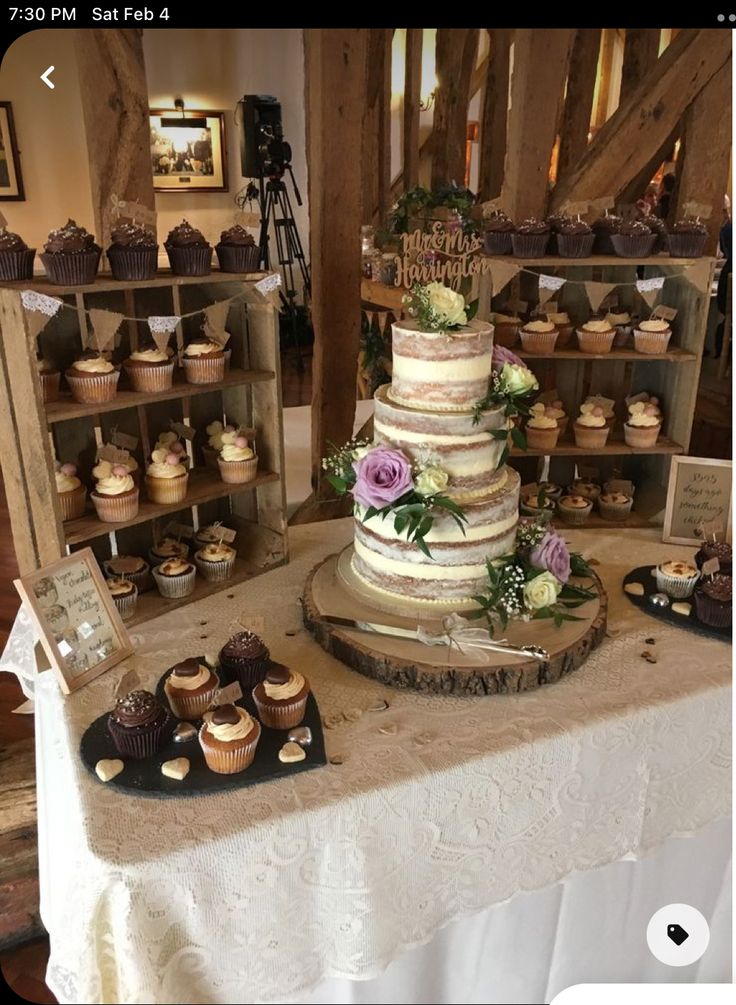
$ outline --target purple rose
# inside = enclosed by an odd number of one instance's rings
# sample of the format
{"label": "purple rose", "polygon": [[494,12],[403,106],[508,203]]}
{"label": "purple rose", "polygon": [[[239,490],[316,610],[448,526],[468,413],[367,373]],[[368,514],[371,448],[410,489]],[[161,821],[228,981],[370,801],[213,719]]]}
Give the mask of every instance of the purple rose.
{"label": "purple rose", "polygon": [[508,363],[526,368],[526,364],[517,356],[507,348],[500,346],[494,345],[492,357],[492,370],[499,373],[505,364]]}
{"label": "purple rose", "polygon": [[550,571],[562,584],[567,583],[571,573],[570,556],[565,540],[555,532],[549,530],[541,540],[532,550],[530,554],[530,561],[533,566],[540,569]]}
{"label": "purple rose", "polygon": [[394,502],[406,493],[414,488],[410,465],[405,456],[398,451],[382,446],[371,450],[354,463],[356,481],[352,491],[354,498],[364,507],[372,506],[380,509]]}

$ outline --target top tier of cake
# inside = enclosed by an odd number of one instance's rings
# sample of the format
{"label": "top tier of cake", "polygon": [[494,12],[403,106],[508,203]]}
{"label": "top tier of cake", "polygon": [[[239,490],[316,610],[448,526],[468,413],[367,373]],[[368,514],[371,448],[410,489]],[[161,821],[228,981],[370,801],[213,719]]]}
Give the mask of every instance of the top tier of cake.
{"label": "top tier of cake", "polygon": [[389,397],[394,401],[409,408],[424,409],[431,411],[468,411],[486,394],[491,371],[493,344],[493,326],[486,322],[473,321],[457,331],[445,332],[422,332],[415,321],[403,321],[392,325],[392,346],[393,360],[392,381]]}

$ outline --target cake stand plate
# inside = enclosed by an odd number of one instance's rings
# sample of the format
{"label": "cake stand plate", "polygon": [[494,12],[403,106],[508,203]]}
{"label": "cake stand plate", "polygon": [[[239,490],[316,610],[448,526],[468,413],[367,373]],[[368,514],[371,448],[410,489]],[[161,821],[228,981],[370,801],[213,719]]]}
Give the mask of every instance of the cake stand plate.
{"label": "cake stand plate", "polygon": [[483,653],[481,659],[468,656],[443,646],[428,646],[418,641],[333,625],[327,618],[340,618],[377,623],[412,630],[421,625],[431,631],[441,632],[441,617],[449,610],[458,610],[457,606],[447,605],[418,608],[409,602],[393,602],[381,596],[376,603],[376,592],[348,571],[353,550],[351,545],[342,552],[329,556],[312,570],[306,582],[302,600],[304,624],[324,649],[358,672],[392,686],[420,691],[468,696],[519,692],[555,682],[582,665],[590,652],[602,642],[606,630],[608,601],[600,580],[596,577],[597,597],[573,611],[583,620],[563,623],[559,629],[547,619],[529,623],[514,622],[500,635],[514,645],[533,644],[546,648],[550,659],[543,663],[525,657],[492,652]]}

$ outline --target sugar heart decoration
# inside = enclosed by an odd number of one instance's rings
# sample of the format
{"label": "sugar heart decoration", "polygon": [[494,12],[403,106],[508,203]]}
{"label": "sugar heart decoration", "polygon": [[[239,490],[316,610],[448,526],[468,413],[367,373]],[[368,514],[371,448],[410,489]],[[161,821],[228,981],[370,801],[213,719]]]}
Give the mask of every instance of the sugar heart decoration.
{"label": "sugar heart decoration", "polygon": [[155,449],[152,453],[152,461],[155,463],[162,464],[166,462],[168,455],[168,449],[161,448]]}
{"label": "sugar heart decoration", "polygon": [[117,464],[112,469],[112,474],[118,477],[123,477],[128,474],[128,470],[125,466]]}
{"label": "sugar heart decoration", "polygon": [[77,470],[76,465],[70,463],[66,463],[61,466],[60,471],[64,474],[70,476],[76,475]]}
{"label": "sugar heart decoration", "polygon": [[532,414],[537,415],[545,414],[545,407],[544,403],[538,402],[531,406],[530,410]]}
{"label": "sugar heart decoration", "polygon": [[604,413],[602,408],[599,406],[594,406],[592,410],[592,414],[595,416],[603,416]]}
{"label": "sugar heart decoration", "polygon": [[182,443],[177,441],[170,445],[170,451],[176,455],[180,455],[184,453],[185,449]]}
{"label": "sugar heart decoration", "polygon": [[585,401],[580,407],[580,411],[583,415],[587,414],[592,413],[595,406],[591,403]]}
{"label": "sugar heart decoration", "polygon": [[629,411],[631,415],[643,414],[645,410],[645,406],[643,402],[639,401],[641,402],[636,402],[629,406]]}

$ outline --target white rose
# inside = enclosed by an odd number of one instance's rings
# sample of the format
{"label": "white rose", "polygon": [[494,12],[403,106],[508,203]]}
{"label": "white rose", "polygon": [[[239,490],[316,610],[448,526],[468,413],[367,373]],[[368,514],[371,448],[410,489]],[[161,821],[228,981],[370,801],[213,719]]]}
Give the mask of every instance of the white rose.
{"label": "white rose", "polygon": [[525,584],[523,592],[525,605],[532,610],[537,610],[554,604],[563,585],[548,571],[545,571]]}
{"label": "white rose", "polygon": [[437,467],[425,467],[415,479],[415,486],[416,490],[420,495],[427,496],[436,494],[445,490],[449,481],[447,472]]}
{"label": "white rose", "polygon": [[358,447],[352,451],[352,457],[354,461],[360,460],[362,458],[367,455],[370,451],[374,449],[374,444],[369,444]]}
{"label": "white rose", "polygon": [[429,296],[429,302],[441,318],[443,323],[449,326],[460,325],[465,325],[467,321],[464,296],[438,282],[428,284],[426,289]]}
{"label": "white rose", "polygon": [[537,389],[539,385],[537,379],[530,369],[525,366],[511,363],[505,363],[500,374],[501,379],[508,392],[512,394],[525,394]]}

